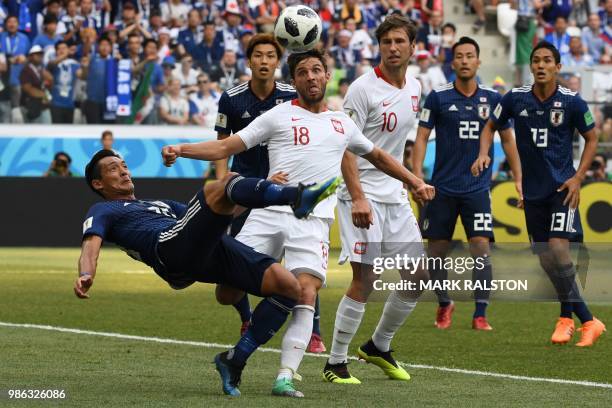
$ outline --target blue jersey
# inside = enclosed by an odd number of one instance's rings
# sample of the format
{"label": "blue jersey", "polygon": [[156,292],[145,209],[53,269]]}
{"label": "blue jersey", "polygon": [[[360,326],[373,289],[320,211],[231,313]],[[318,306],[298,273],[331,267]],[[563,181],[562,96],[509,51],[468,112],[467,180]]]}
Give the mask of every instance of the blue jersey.
{"label": "blue jersey", "polygon": [[521,162],[523,177],[523,192],[526,200],[540,200],[550,196],[568,179],[576,174],[573,164],[572,139],[576,129],[583,134],[594,127],[594,120],[585,101],[578,94],[558,85],[556,92],[545,101],[541,101],[533,94],[531,85],[513,89],[505,95],[495,109],[491,118],[497,126],[505,126],[511,117],[514,121],[517,146]]}
{"label": "blue jersey", "polygon": [[[215,131],[228,135],[237,133],[251,123],[255,118],[279,104],[297,97],[295,90],[289,85],[277,82],[273,91],[265,100],[260,100],[250,89],[249,81],[223,92],[219,101],[218,111]],[[268,152],[266,146],[258,145],[233,157],[231,170],[247,177],[267,178],[269,170]]]}
{"label": "blue jersey", "polygon": [[186,211],[186,205],[170,200],[151,201],[139,200],[113,200],[95,203],[89,210],[83,225],[83,238],[90,235],[97,235],[106,241],[114,243],[120,247],[131,257],[148,265],[155,269],[160,266],[156,251],[159,234],[173,227]]}
{"label": "blue jersey", "polygon": [[[472,164],[478,157],[480,146],[480,134],[489,117],[492,110],[499,102],[501,97],[495,90],[479,86],[474,94],[470,96],[463,95],[455,88],[454,83],[449,83],[432,91],[427,97],[420,116],[419,126],[431,129],[435,127],[436,141],[436,151],[434,168],[431,183],[439,190],[449,195],[464,195],[479,192],[490,188],[491,176],[491,167],[485,171],[481,177],[473,177],[470,169]],[[503,129],[508,128],[510,124],[504,124]],[[489,154],[493,157],[493,147]]]}

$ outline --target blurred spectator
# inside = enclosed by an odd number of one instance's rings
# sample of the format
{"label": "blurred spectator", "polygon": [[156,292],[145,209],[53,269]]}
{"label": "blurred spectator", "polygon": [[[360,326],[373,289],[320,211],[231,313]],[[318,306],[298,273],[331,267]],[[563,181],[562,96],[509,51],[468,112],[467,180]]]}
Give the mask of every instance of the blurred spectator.
{"label": "blurred spectator", "polygon": [[167,84],[172,77],[173,72],[176,67],[176,62],[174,57],[170,56],[166,57],[165,57],[162,63],[163,77],[163,84]]}
{"label": "blurred spectator", "polygon": [[131,33],[128,37],[127,41],[127,45],[125,53],[122,57],[129,59],[133,66],[137,65],[141,59],[142,37],[136,33]]}
{"label": "blurred spectator", "polygon": [[[407,140],[405,144],[403,158],[403,164],[408,170],[412,171],[412,156],[414,144],[414,141],[410,140]],[[424,172],[428,171],[424,167]]]}
{"label": "blurred spectator", "polygon": [[550,26],[554,25],[556,30],[557,19],[560,17],[563,17],[567,26],[567,21],[571,12],[572,8],[572,0],[542,0],[542,17],[546,24]]}
{"label": "blurred spectator", "polygon": [[96,54],[96,44],[97,36],[96,31],[92,28],[86,28],[81,31],[80,35],[82,43],[77,46],[77,50],[74,58],[80,59],[85,56],[91,57],[91,56]]}
{"label": "blurred spectator", "polygon": [[43,24],[43,30],[36,37],[32,42],[32,46],[39,45],[42,49],[45,54],[49,48],[54,48],[55,44],[60,41],[62,37],[56,33],[57,29],[57,25],[58,21],[56,16],[52,14],[49,14],[44,17]]}
{"label": "blurred spectator", "polygon": [[181,0],[167,0],[169,1],[160,4],[160,9],[162,17],[162,21],[166,24],[171,28],[176,27],[182,27],[187,20],[188,19],[188,15],[191,9],[191,5],[186,3]]}
{"label": "blurred spectator", "polygon": [[101,139],[102,149],[109,150],[113,150],[114,136],[111,130],[104,130],[101,136]]}
{"label": "blurred spectator", "polygon": [[283,8],[278,2],[277,0],[263,0],[258,6],[254,8],[253,14],[258,32],[267,33],[272,32],[274,28],[274,24],[280,13]]}
{"label": "blurred spectator", "polygon": [[83,19],[82,28],[91,28],[97,32],[101,30],[104,24],[101,20],[100,15],[96,11],[94,7],[93,0],[80,0],[80,7],[79,16]]}
{"label": "blurred spectator", "polygon": [[566,82],[566,86],[572,91],[575,92],[580,93],[581,87],[581,79],[578,73],[570,76]]}
{"label": "blurred spectator", "polygon": [[57,34],[62,35],[63,40],[67,42],[68,46],[76,45],[79,41],[79,33],[84,21],[84,18],[78,14],[79,7],[77,1],[78,0],[67,0],[66,5],[66,10],[64,15],[62,15],[58,23]]}
{"label": "blurred spectator", "polygon": [[472,28],[474,32],[478,32],[480,30],[484,27],[486,22],[485,9],[485,0],[470,0],[470,4],[474,12],[477,16],[477,20],[473,24]]}
{"label": "blurred spectator", "polygon": [[433,55],[438,55],[438,51],[442,41],[442,31],[441,27],[442,23],[442,15],[440,11],[433,11],[429,19],[428,23],[426,23],[418,30],[416,38],[418,49],[428,51]]}
{"label": "blurred spectator", "polygon": [[197,125],[202,126],[208,129],[214,130],[220,95],[211,90],[211,86],[208,74],[203,73],[198,75],[197,80],[197,86],[198,90],[192,94],[189,99],[190,114],[192,122]]}
{"label": "blurred spectator", "polygon": [[545,40],[551,43],[558,49],[560,54],[562,58],[569,53],[569,48],[570,36],[567,32],[567,18],[563,16],[559,16],[555,18],[554,27],[554,31],[547,35],[546,34]]}
{"label": "blurred spectator", "polygon": [[456,26],[451,23],[445,23],[442,27],[442,34],[441,45],[436,60],[442,64],[441,68],[445,76],[449,82],[454,80],[454,72],[451,65],[453,58],[452,48],[456,41]]}
{"label": "blurred spectator", "polygon": [[341,2],[339,1],[336,6],[334,16],[335,20],[339,22],[345,22],[349,19],[353,19],[358,27],[361,25],[363,21],[362,12],[357,0],[344,0]]}
{"label": "blurred spectator", "polygon": [[193,57],[189,54],[186,53],[181,57],[180,64],[173,72],[173,77],[179,79],[181,86],[181,95],[185,96],[190,93],[198,91],[197,80],[199,72],[192,68],[193,64]]}
{"label": "blurred spectator", "polygon": [[75,86],[77,78],[81,74],[80,69],[80,65],[77,61],[70,57],[68,45],[65,41],[59,41],[55,46],[55,59],[48,63],[47,68],[53,77],[53,85],[51,89],[51,114],[53,123],[57,123],[70,124],[74,122],[75,94]]}
{"label": "blurred spectator", "polygon": [[602,153],[597,153],[594,158],[589,169],[586,174],[586,181],[607,181],[612,180],[611,174],[607,174],[607,157]]}
{"label": "blurred spectator", "polygon": [[580,27],[584,27],[587,23],[589,14],[589,0],[571,0],[571,12],[568,18],[570,21],[574,22],[576,26]]}
{"label": "blurred spectator", "polygon": [[201,7],[201,12],[202,18],[205,23],[214,23],[220,16],[223,9],[223,4],[217,0],[204,0],[199,4]]}
{"label": "blurred spectator", "polygon": [[32,32],[31,35],[43,33],[44,29],[44,21],[47,16],[54,16],[57,24],[59,22],[60,14],[62,11],[62,5],[60,0],[48,0],[46,3],[45,8],[36,14],[36,32]]}
{"label": "blurred spectator", "polygon": [[513,176],[511,168],[506,158],[504,158],[502,162],[500,162],[498,169],[493,173],[492,178],[495,181],[504,181],[513,180]]}
{"label": "blurred spectator", "polygon": [[75,175],[70,171],[70,166],[72,161],[70,156],[64,152],[57,152],[55,156],[48,169],[44,174],[44,177],[72,177]]}
{"label": "blurred spectator", "polygon": [[161,13],[158,8],[154,8],[150,13],[148,26],[148,30],[151,34],[154,39],[159,40],[159,31],[163,28],[165,28],[161,17]]}
{"label": "blurred spectator", "polygon": [[352,34],[350,31],[345,29],[340,31],[337,36],[337,45],[331,48],[330,53],[335,61],[335,66],[341,69],[345,70],[347,78],[352,81],[355,77],[356,73],[356,66],[361,62],[361,53],[350,45]]}
{"label": "blurred spectator", "polygon": [[382,4],[384,1],[367,0],[363,0],[361,7],[362,10],[363,22],[365,24],[365,28],[368,32],[373,33],[381,21],[383,13],[386,11]]}
{"label": "blurred spectator", "polygon": [[201,25],[201,21],[200,12],[196,9],[189,10],[187,21],[187,27],[179,32],[178,37],[178,53],[181,57],[186,53],[194,57],[197,46],[203,41],[203,28]]}
{"label": "blurred spectator", "polygon": [[513,0],[513,8],[517,9],[518,18],[515,26],[516,30],[516,37],[514,54],[515,66],[515,75],[514,82],[515,86],[521,86],[526,83],[531,76],[530,69],[530,57],[533,47],[537,29],[536,18],[542,6],[541,0]]}
{"label": "blurred spectator", "polygon": [[51,124],[51,116],[49,110],[49,97],[47,93],[47,88],[48,84],[52,83],[52,77],[44,68],[43,63],[43,50],[39,45],[35,45],[30,50],[28,54],[28,62],[25,66],[20,74],[21,92],[21,105],[24,111],[24,118],[27,123]]}
{"label": "blurred spectator", "polygon": [[418,71],[414,76],[420,81],[422,88],[422,99],[426,98],[431,91],[436,88],[447,83],[446,78],[440,67],[431,63],[432,59],[430,53],[425,50],[421,50],[416,53],[417,64],[418,66]]}
{"label": "blurred spectator", "polygon": [[171,45],[171,34],[169,29],[163,26],[158,33],[158,61],[163,62],[164,59],[172,54]]}
{"label": "blurred spectator", "polygon": [[591,56],[596,63],[602,62],[603,63],[610,63],[610,57],[606,52],[606,42],[605,42],[601,27],[601,19],[597,13],[593,13],[589,15],[587,27],[584,27],[582,31],[582,40],[587,49],[587,53]]}
{"label": "blurred spectator", "polygon": [[607,26],[608,27],[612,26],[612,0],[604,0],[604,6],[600,8],[599,14],[601,22],[601,27],[605,30]]}
{"label": "blurred spectator", "polygon": [[593,58],[588,54],[584,54],[584,47],[582,42],[581,37],[576,36],[570,38],[570,52],[562,57],[561,62],[563,66],[575,68],[591,66],[593,65]]}
{"label": "blurred spectator", "polygon": [[507,91],[506,87],[506,83],[502,77],[501,76],[497,76],[494,80],[492,87],[495,90],[501,95],[504,96]]}
{"label": "blurred spectator", "polygon": [[210,74],[211,81],[215,82],[222,91],[229,89],[239,84],[239,77],[245,73],[240,71],[237,66],[236,51],[226,49],[220,64]]}
{"label": "blurred spectator", "polygon": [[161,97],[159,111],[162,122],[166,124],[185,125],[189,123],[189,103],[185,98],[181,96],[181,89],[180,80],[173,78],[169,80],[167,92]]}
{"label": "blurred spectator", "polygon": [[214,67],[218,64],[224,53],[224,49],[220,37],[216,37],[216,27],[214,22],[208,22],[204,24],[203,41],[198,44],[194,52],[195,66],[200,69],[206,72],[211,72]]}
{"label": "blurred spectator", "polygon": [[88,124],[111,123],[115,121],[107,113],[105,116],[106,106],[106,96],[105,92],[107,76],[107,60],[111,58],[112,45],[109,39],[103,36],[98,42],[97,47],[97,52],[90,57],[82,61],[81,79],[87,80],[86,91],[86,99],[84,104],[83,111]]}
{"label": "blurred spectator", "polygon": [[239,47],[239,40],[242,27],[241,28],[242,16],[238,5],[235,0],[227,0],[225,11],[223,15],[226,23],[221,30],[217,31],[216,40],[224,50],[231,50],[238,53]]}
{"label": "blurred spectator", "polygon": [[114,24],[118,31],[119,38],[118,39],[119,45],[122,52],[129,35],[133,32],[146,39],[152,38],[151,33],[146,29],[145,25],[148,21],[142,21],[135,7],[134,3],[128,1],[123,4],[122,19]]}
{"label": "blurred spectator", "polygon": [[[132,68],[133,78],[136,78],[136,84],[139,88],[148,83],[148,89],[142,92],[146,96],[146,100],[144,104],[139,110],[139,115],[141,123],[148,124],[157,124],[157,108],[162,93],[164,89],[164,73],[162,67],[157,63],[158,57],[158,49],[156,41],[152,39],[147,39],[144,43],[143,48],[144,52],[142,60],[140,63]],[[135,88],[134,93],[137,93]]]}
{"label": "blurred spectator", "polygon": [[373,42],[372,38],[367,31],[358,27],[354,19],[350,18],[346,20],[345,25],[346,29],[351,32],[351,37],[349,45],[355,50],[359,51],[362,59],[373,59]]}
{"label": "blurred spectator", "polygon": [[26,56],[30,48],[30,41],[28,36],[18,31],[19,22],[16,16],[8,16],[5,21],[5,30],[0,35],[0,47],[2,52],[6,55],[10,68],[10,78],[9,82],[11,89],[11,100],[13,106],[19,106],[20,102],[20,74],[23,69],[24,65],[27,60]]}
{"label": "blurred spectator", "polygon": [[12,122],[11,108],[11,97],[9,80],[10,78],[9,67],[5,52],[0,52],[0,123],[8,124]]}

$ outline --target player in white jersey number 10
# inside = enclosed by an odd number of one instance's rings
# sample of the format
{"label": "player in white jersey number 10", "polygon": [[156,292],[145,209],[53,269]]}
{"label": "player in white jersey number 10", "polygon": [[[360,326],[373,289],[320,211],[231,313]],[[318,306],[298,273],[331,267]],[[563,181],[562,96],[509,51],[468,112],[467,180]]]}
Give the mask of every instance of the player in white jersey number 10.
{"label": "player in white jersey number 10", "polygon": [[[431,200],[435,193],[434,189],[412,174],[397,160],[367,139],[345,113],[328,111],[324,99],[326,85],[330,77],[323,52],[316,50],[290,55],[288,61],[291,77],[299,99],[281,104],[263,114],[238,133],[222,140],[163,147],[165,164],[170,165],[179,157],[207,160],[217,160],[238,153],[263,142],[267,142],[271,173],[286,172],[289,185],[306,184],[337,178],[340,174],[342,157],[347,149],[364,158],[381,170],[411,187],[421,200]],[[325,279],[329,244],[329,229],[334,217],[336,199],[335,194],[319,203],[310,216],[304,219],[289,219],[291,209],[287,206],[269,207],[269,211],[255,211],[251,213],[237,239],[258,251],[279,259],[284,256],[286,268],[296,275],[301,287],[301,296],[293,311],[292,317],[282,342],[281,365],[272,393],[280,396],[303,397],[302,393],[294,388],[293,378],[301,362],[312,331],[315,298]],[[235,372],[243,368],[232,361],[236,353],[231,350],[221,358],[224,366],[220,372]],[[258,346],[257,339],[250,339],[254,349]],[[234,374],[230,379],[240,377]],[[356,180],[346,180],[352,184]]]}

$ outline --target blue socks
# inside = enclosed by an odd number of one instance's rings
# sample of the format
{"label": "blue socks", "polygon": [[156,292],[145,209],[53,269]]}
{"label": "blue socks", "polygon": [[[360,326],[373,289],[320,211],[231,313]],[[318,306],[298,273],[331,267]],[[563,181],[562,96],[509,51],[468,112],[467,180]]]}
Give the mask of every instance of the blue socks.
{"label": "blue socks", "polygon": [[313,328],[312,333],[320,336],[321,332],[320,331],[320,306],[319,297],[317,294],[315,305],[315,310],[313,320]]}
{"label": "blue socks", "polygon": [[257,178],[247,178],[240,176],[236,176],[230,180],[226,186],[226,196],[234,203],[249,208],[262,208],[274,205],[289,205],[295,202],[298,197],[298,188],[279,185],[263,179]]}
{"label": "blue socks", "polygon": [[563,303],[570,303],[564,307],[568,310],[570,306],[573,312],[583,324],[584,323],[593,319],[593,317],[588,308],[581,297],[579,289],[575,279],[576,271],[573,264],[566,265],[558,266],[556,277],[557,283],[554,287],[558,287],[563,292],[559,293],[559,298],[562,303],[562,314],[564,310]]}
{"label": "blue socks", "polygon": [[264,299],[259,303],[253,312],[251,320],[251,324],[247,332],[239,341],[233,349],[233,353],[228,353],[228,358],[235,366],[243,366],[251,355],[259,346],[264,344],[271,339],[276,332],[282,327],[292,309],[296,303],[295,301],[281,296],[273,296]]}
{"label": "blue socks", "polygon": [[233,305],[233,306],[238,312],[240,316],[241,320],[241,322],[245,322],[250,320],[252,315],[250,307],[249,299],[247,294],[245,294],[241,300],[234,304]]}
{"label": "blue socks", "polygon": [[[482,287],[490,287],[492,279],[492,267],[489,255],[485,255],[483,258],[483,264],[482,268],[478,268],[475,266],[472,271],[473,275],[472,277],[473,281],[480,281]],[[486,316],[486,309],[488,305],[488,301],[490,296],[490,291],[483,289],[476,289],[474,292],[474,298],[476,302],[473,318],[482,317]]]}
{"label": "blue socks", "polygon": [[[438,282],[439,281],[438,285],[442,284],[442,282],[448,279],[448,271],[442,265],[439,269],[437,260],[433,267],[430,271],[431,280],[434,282]],[[451,303],[451,299],[450,299],[447,291],[442,289],[435,289],[434,291],[437,296],[440,306],[443,307],[449,306]],[[442,264],[443,260],[439,263]]]}

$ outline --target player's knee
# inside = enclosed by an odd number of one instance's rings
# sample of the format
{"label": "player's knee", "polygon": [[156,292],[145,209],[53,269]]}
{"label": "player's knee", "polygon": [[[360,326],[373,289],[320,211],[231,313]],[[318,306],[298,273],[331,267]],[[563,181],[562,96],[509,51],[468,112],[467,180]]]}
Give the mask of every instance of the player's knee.
{"label": "player's knee", "polygon": [[315,285],[301,285],[301,292],[299,300],[300,304],[310,305],[314,305],[316,300],[318,289]]}
{"label": "player's knee", "polygon": [[265,295],[277,295],[284,296],[296,301],[301,297],[301,285],[294,275],[292,274],[281,265],[277,263],[275,263],[266,270],[264,274],[264,279],[262,287],[262,293]]}
{"label": "player's knee", "polygon": [[217,302],[222,305],[231,305],[235,304],[243,298],[246,292],[234,288],[222,285],[217,285],[215,290],[215,294]]}

